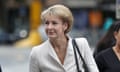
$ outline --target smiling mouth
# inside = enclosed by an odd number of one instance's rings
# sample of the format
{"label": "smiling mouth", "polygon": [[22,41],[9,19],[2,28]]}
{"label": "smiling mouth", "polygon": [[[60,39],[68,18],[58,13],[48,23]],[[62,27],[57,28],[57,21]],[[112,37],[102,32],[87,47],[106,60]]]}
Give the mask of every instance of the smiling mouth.
{"label": "smiling mouth", "polygon": [[55,32],[48,32],[49,35],[50,33],[50,35],[54,33]]}

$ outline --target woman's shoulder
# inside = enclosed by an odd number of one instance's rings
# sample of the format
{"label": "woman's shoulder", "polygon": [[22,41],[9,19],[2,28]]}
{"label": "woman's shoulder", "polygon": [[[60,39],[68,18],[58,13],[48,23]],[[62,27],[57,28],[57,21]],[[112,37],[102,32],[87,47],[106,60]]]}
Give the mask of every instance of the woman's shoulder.
{"label": "woman's shoulder", "polygon": [[112,48],[109,48],[105,50],[100,52],[101,53],[97,53],[99,54],[95,56],[95,60],[97,64],[101,66],[101,65],[104,66],[109,65],[109,62],[110,64],[112,60],[113,62],[113,57],[114,57]]}
{"label": "woman's shoulder", "polygon": [[81,37],[79,38],[75,38],[76,41],[80,43],[84,43],[88,41],[87,40],[85,37]]}
{"label": "woman's shoulder", "polygon": [[110,54],[111,56],[112,48],[108,48],[104,50],[99,53],[95,56],[96,58],[101,57],[109,57]]}
{"label": "woman's shoulder", "polygon": [[86,40],[86,38],[84,37],[79,37],[74,39],[78,40]]}
{"label": "woman's shoulder", "polygon": [[[77,44],[79,49],[80,49],[81,53],[84,54],[84,52],[91,50],[90,49],[87,39],[85,37],[81,37],[79,38],[75,38]],[[84,56],[84,55],[83,54],[83,56]]]}
{"label": "woman's shoulder", "polygon": [[30,56],[33,57],[38,58],[43,57],[47,54],[49,50],[48,49],[48,41],[46,41],[44,42],[39,45],[33,47],[30,53]]}

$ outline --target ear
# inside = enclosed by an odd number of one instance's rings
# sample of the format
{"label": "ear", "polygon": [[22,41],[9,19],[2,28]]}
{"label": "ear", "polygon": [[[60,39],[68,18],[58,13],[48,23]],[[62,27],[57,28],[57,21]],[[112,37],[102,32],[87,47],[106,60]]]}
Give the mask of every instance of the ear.
{"label": "ear", "polygon": [[68,28],[68,23],[66,21],[64,24],[64,30],[67,30]]}

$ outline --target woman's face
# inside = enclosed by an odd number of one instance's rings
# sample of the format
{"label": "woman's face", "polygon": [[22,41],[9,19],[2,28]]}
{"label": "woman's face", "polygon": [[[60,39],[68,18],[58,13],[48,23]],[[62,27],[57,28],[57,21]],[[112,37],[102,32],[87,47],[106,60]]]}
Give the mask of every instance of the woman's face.
{"label": "woman's face", "polygon": [[64,33],[68,26],[67,27],[67,23],[63,23],[63,22],[59,17],[52,15],[48,15],[45,20],[45,29],[46,33],[49,38],[60,38],[64,36]]}

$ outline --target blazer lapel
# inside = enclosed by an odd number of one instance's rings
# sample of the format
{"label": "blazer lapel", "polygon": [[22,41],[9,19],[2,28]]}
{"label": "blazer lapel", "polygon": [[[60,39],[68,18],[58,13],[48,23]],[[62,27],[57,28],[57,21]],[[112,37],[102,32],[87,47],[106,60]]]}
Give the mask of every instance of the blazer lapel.
{"label": "blazer lapel", "polygon": [[60,60],[59,60],[57,55],[55,51],[54,50],[54,49],[49,41],[48,40],[49,45],[48,43],[49,47],[49,54],[52,58],[53,59],[59,63],[60,64],[61,64]]}
{"label": "blazer lapel", "polygon": [[71,39],[70,39],[68,43],[68,45],[66,55],[64,62],[65,63],[63,64],[69,66],[67,65],[71,64],[71,62],[74,62],[74,53],[72,44]]}

